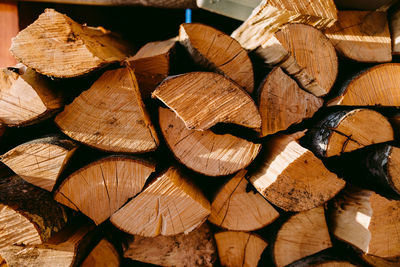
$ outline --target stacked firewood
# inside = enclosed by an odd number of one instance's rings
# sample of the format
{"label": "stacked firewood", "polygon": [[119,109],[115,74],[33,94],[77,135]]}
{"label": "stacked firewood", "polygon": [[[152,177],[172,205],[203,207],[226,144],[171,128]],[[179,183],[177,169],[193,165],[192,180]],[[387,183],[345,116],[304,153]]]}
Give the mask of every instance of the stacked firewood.
{"label": "stacked firewood", "polygon": [[[196,23],[180,25],[178,36],[168,40],[148,43],[136,52],[118,36],[103,28],[81,25],[53,9],[48,9],[12,40],[11,52],[20,64],[0,70],[0,114],[2,141],[0,192],[0,266],[116,266],[141,262],[167,266],[255,266],[259,265],[294,266],[400,266],[400,148],[395,142],[400,126],[400,65],[392,62],[392,54],[400,53],[400,29],[395,6],[390,9],[392,28],[389,32],[388,13],[384,8],[377,11],[337,11],[333,1],[285,1],[263,0],[253,13],[231,36],[207,25]],[[355,62],[372,63],[363,69]]]}

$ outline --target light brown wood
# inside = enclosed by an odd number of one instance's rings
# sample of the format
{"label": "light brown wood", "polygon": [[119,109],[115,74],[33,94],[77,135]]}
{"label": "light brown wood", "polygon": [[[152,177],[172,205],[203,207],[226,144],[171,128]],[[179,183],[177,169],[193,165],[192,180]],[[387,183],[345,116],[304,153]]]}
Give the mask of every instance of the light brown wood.
{"label": "light brown wood", "polygon": [[349,262],[345,261],[335,260],[331,260],[333,261],[328,261],[321,263],[313,265],[313,267],[355,267],[358,265],[355,265]]}
{"label": "light brown wood", "polygon": [[347,106],[400,106],[400,80],[398,73],[400,70],[400,63],[386,63],[384,64],[380,64],[368,69],[360,74],[352,80],[342,89],[341,95],[327,102],[328,106],[340,105]]}
{"label": "light brown wood", "polygon": [[56,92],[44,78],[32,70],[21,65],[18,65],[17,68],[8,68],[0,69],[0,119],[2,123],[11,126],[21,126],[34,123],[42,119],[44,119],[52,115],[63,107],[63,103],[64,101],[61,92]]}
{"label": "light brown wood", "polygon": [[362,253],[361,258],[371,266],[376,267],[396,267],[400,266],[400,258],[397,258],[387,259],[374,256],[365,254],[363,254]]}
{"label": "light brown wood", "polygon": [[196,63],[228,77],[234,81],[249,93],[253,93],[254,81],[254,76],[252,63],[246,52],[237,41],[228,35],[218,30],[206,25],[198,23],[185,23],[180,26],[179,35],[180,43],[184,45]]}
{"label": "light brown wood", "polygon": [[163,266],[174,266],[178,267],[191,266],[214,266],[217,258],[217,250],[213,234],[206,222],[203,225],[187,234],[181,234],[170,236],[147,237],[135,236],[129,241],[127,246],[124,250],[124,257],[127,258],[138,261]]}
{"label": "light brown wood", "polygon": [[250,175],[249,180],[260,193],[271,202],[277,206],[287,211],[304,211],[321,205],[335,196],[344,186],[345,182],[337,177],[334,173],[329,172],[323,164],[312,152],[301,146],[296,140],[300,134],[286,136],[279,133],[263,144],[265,151],[261,157],[259,166],[254,166],[255,170]]}
{"label": "light brown wood", "polygon": [[16,64],[16,60],[11,54],[9,50],[11,43],[11,39],[16,36],[19,30],[18,19],[19,21],[18,11],[18,7],[16,2],[8,1],[3,1],[0,4],[0,28],[2,29],[0,33],[0,67],[2,68],[12,66]]}
{"label": "light brown wood", "polygon": [[307,0],[290,1],[288,0],[263,0],[253,11],[249,18],[237,29],[232,33],[232,37],[238,40],[245,49],[254,49],[263,44],[273,34],[283,26],[289,23],[306,23],[319,29],[323,29],[332,26],[337,19],[337,11],[334,2],[331,0],[326,1],[322,0],[315,1]]}
{"label": "light brown wood", "polygon": [[231,174],[248,166],[258,154],[261,148],[261,144],[256,144],[228,134],[220,135],[214,133],[210,130],[201,131],[189,130],[186,128],[184,123],[172,110],[159,107],[159,120],[161,131],[168,146],[178,160],[191,169],[197,172],[210,176],[221,176]]}
{"label": "light brown wood", "polygon": [[81,266],[82,267],[94,267],[92,266],[101,267],[119,267],[121,263],[120,257],[117,251],[113,245],[106,239],[102,239],[90,253],[83,262]]}
{"label": "light brown wood", "polygon": [[390,62],[392,59],[391,39],[386,12],[374,11],[352,11],[339,11],[338,16],[338,20],[336,24],[324,31],[325,35],[329,38],[339,54],[347,58],[360,62]]}
{"label": "light brown wood", "polygon": [[32,184],[48,191],[52,191],[55,184],[60,175],[65,168],[70,158],[74,153],[78,146],[74,142],[56,135],[46,137],[37,139],[19,145],[1,156],[0,160],[22,178]]}
{"label": "light brown wood", "polygon": [[116,227],[128,233],[148,237],[154,237],[160,235],[173,235],[190,232],[202,224],[207,218],[210,213],[210,203],[203,195],[201,191],[184,176],[174,167],[170,167],[167,171],[159,175],[156,180],[146,187],[139,195],[134,198],[112,216],[111,221]]}
{"label": "light brown wood", "polygon": [[140,192],[151,173],[155,171],[155,164],[126,156],[110,156],[94,162],[78,170],[70,175],[60,186],[55,193],[54,199],[59,202],[71,208],[83,213],[93,220],[96,224],[100,224],[107,219],[131,198]]}
{"label": "light brown wood", "polygon": [[274,245],[273,254],[274,260],[277,266],[285,266],[298,260],[328,248],[332,246],[326,222],[323,205],[316,208],[298,213],[289,218],[281,227],[277,234]]}
{"label": "light brown wood", "polygon": [[130,67],[125,67],[114,70],[107,71],[93,84],[89,90],[83,92],[70,104],[65,107],[64,111],[57,115],[55,121],[59,128],[67,135],[73,139],[90,146],[103,150],[117,152],[141,153],[155,150],[159,143],[156,132],[143,103],[133,71]]}
{"label": "light brown wood", "polygon": [[219,74],[208,72],[193,72],[185,74],[171,77],[164,81],[153,93],[153,97],[159,99],[177,114],[184,122],[188,129],[205,130],[220,122],[233,123],[258,130],[261,126],[261,119],[256,106],[254,102],[251,98],[242,88],[223,76]]}
{"label": "light brown wood", "polygon": [[177,38],[173,38],[168,40],[147,43],[132,57],[126,59],[134,70],[139,86],[140,91],[143,99],[148,99],[159,83],[169,75],[170,71],[170,66],[171,56],[173,55],[177,41]]}
{"label": "light brown wood", "polygon": [[260,194],[247,190],[249,184],[245,177],[247,172],[248,171],[242,170],[226,183],[221,188],[216,194],[211,204],[211,213],[208,219],[211,223],[228,230],[237,231],[253,231],[262,228],[276,220],[279,216],[279,214]]}
{"label": "light brown wood", "polygon": [[251,266],[257,266],[260,259],[262,253],[267,246],[267,242],[265,241],[257,235],[252,233],[242,232],[227,231],[225,232],[220,232],[215,234],[215,238],[217,245],[220,262],[222,266],[232,267]]}
{"label": "light brown wood", "polygon": [[298,84],[286,74],[278,67],[271,71],[261,85],[258,92],[259,96],[259,111],[261,115],[262,121],[261,136],[266,136],[282,130],[286,130],[291,125],[298,123],[307,118],[311,118],[314,114],[323,104],[323,100],[299,88]]}
{"label": "light brown wood", "polygon": [[112,63],[124,60],[130,53],[130,48],[120,40],[114,36],[108,31],[101,27],[97,28],[80,25],[65,15],[57,12],[53,9],[47,9],[40,15],[37,20],[19,33],[12,41],[11,52],[20,62],[42,74],[59,78],[74,77],[83,75]]}

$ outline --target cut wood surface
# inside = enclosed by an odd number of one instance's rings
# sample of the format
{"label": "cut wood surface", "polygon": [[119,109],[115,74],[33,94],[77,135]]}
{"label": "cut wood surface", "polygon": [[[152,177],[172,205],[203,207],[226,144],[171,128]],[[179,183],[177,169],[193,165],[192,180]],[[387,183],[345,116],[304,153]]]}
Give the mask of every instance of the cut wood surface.
{"label": "cut wood surface", "polygon": [[62,229],[65,225],[67,221],[67,215],[63,207],[54,201],[50,193],[39,188],[32,186],[16,175],[8,177],[0,178],[0,224],[1,228],[0,235],[0,249],[8,245],[21,244],[27,245],[30,244],[40,244],[46,241],[53,235]]}
{"label": "cut wood surface", "polygon": [[202,226],[187,234],[181,234],[170,236],[147,237],[135,236],[129,241],[127,246],[124,250],[124,257],[127,258],[138,261],[163,266],[175,266],[179,267],[190,266],[214,266],[217,259],[217,250],[213,234],[206,222]]}
{"label": "cut wood surface", "polygon": [[58,92],[52,89],[49,84],[43,77],[32,70],[24,66],[18,65],[18,68],[8,68],[0,69],[0,120],[5,124],[11,126],[22,126],[27,124],[31,124],[41,119],[45,119],[63,107],[63,98],[60,92]]}
{"label": "cut wood surface", "polygon": [[340,105],[349,106],[400,106],[400,78],[398,74],[400,70],[400,63],[386,63],[384,64],[380,64],[366,70],[353,79],[342,88],[341,95],[327,102],[328,106]]}
{"label": "cut wood surface", "polygon": [[60,175],[66,166],[70,158],[74,153],[77,147],[75,143],[70,140],[57,135],[50,136],[37,139],[22,144],[12,149],[0,157],[0,160],[22,178],[33,185],[40,187],[48,191],[52,191],[55,184]]}
{"label": "cut wood surface", "polygon": [[16,60],[11,54],[9,50],[11,43],[11,39],[16,36],[19,30],[19,27],[18,23],[19,19],[18,12],[18,6],[16,2],[9,2],[3,1],[0,4],[0,28],[2,29],[0,33],[0,68],[12,66],[16,64]]}
{"label": "cut wood surface", "polygon": [[214,71],[226,76],[234,81],[249,93],[252,93],[254,85],[254,78],[252,62],[250,60],[245,49],[234,39],[228,35],[218,30],[206,25],[198,23],[185,23],[180,26],[179,35],[179,40],[185,47],[195,62],[200,65]]}
{"label": "cut wood surface", "polygon": [[154,91],[158,84],[168,76],[170,72],[170,65],[171,57],[175,50],[177,38],[173,38],[168,40],[147,43],[132,57],[126,59],[126,60],[134,70],[139,86],[140,93],[144,99],[151,97],[151,93]]}
{"label": "cut wood surface", "polygon": [[331,232],[335,237],[348,243],[363,251],[365,254],[386,258],[400,257],[400,235],[398,231],[400,224],[400,201],[389,200],[371,191],[354,187],[347,187],[333,202],[330,217]]}
{"label": "cut wood surface", "polygon": [[323,104],[323,100],[301,89],[296,82],[283,72],[281,68],[274,68],[268,75],[260,87],[258,94],[259,94],[259,110],[262,120],[261,136],[266,136],[282,130],[286,130],[291,125],[298,123],[307,118],[311,118],[314,114]]}
{"label": "cut wood surface", "polygon": [[392,41],[392,53],[395,55],[399,55],[400,53],[400,7],[398,4],[390,17],[390,26]]}
{"label": "cut wood surface", "polygon": [[107,151],[118,152],[141,153],[155,150],[159,143],[156,132],[151,122],[141,98],[135,76],[132,69],[127,67],[105,72],[88,90],[83,92],[70,104],[65,107],[64,111],[57,115],[55,121],[59,128],[67,135],[73,139],[92,147]]}
{"label": "cut wood surface", "polygon": [[40,15],[36,21],[20,32],[12,41],[11,52],[20,62],[42,74],[55,77],[63,78],[80,76],[111,63],[123,61],[129,54],[131,50],[120,40],[114,36],[108,31],[100,27],[97,28],[80,25],[65,15],[58,12],[53,9],[46,9],[44,13]]}
{"label": "cut wood surface", "polygon": [[156,97],[174,111],[184,122],[188,129],[205,130],[220,122],[229,123],[233,123],[258,130],[261,126],[261,119],[256,106],[251,97],[239,86],[223,76],[219,74],[208,72],[192,72],[185,74],[171,77],[163,81],[157,89],[153,93],[153,97]]}
{"label": "cut wood surface", "polygon": [[106,239],[102,239],[90,253],[83,262],[81,266],[82,267],[119,267],[121,263],[121,261],[120,256],[112,243],[111,243]]}
{"label": "cut wood surface", "polygon": [[400,258],[398,257],[393,258],[391,259],[378,257],[366,254],[362,254],[361,257],[363,260],[371,266],[376,267],[399,267],[400,265]]}
{"label": "cut wood surface", "polygon": [[129,202],[111,217],[111,222],[118,228],[128,233],[148,237],[154,237],[160,235],[173,235],[190,232],[202,224],[207,218],[210,213],[210,203],[196,186],[189,181],[189,179],[182,175],[180,171],[174,167],[170,167],[167,171],[161,174],[138,195]]}
{"label": "cut wood surface", "polygon": [[245,177],[247,171],[242,170],[225,184],[221,188],[217,193],[211,204],[211,213],[208,219],[211,223],[228,230],[237,231],[253,231],[262,228],[276,220],[279,216],[279,214],[261,195],[255,192],[247,190],[249,184]]}
{"label": "cut wood surface", "polygon": [[151,173],[155,171],[155,165],[152,163],[126,156],[110,156],[94,162],[76,171],[66,178],[55,193],[55,200],[71,208],[83,213],[93,220],[96,224],[100,224],[107,219],[131,198],[140,192]]}
{"label": "cut wood surface", "polygon": [[244,232],[227,231],[225,232],[220,232],[215,234],[215,238],[217,245],[220,262],[222,266],[232,267],[249,266],[257,266],[257,265],[264,250],[268,245],[266,241],[265,241],[256,234]]}
{"label": "cut wood surface", "polygon": [[325,35],[329,38],[339,54],[347,58],[360,62],[390,62],[392,59],[391,39],[386,12],[372,11],[353,11],[339,11],[338,16],[338,20],[336,24],[324,31]]}
{"label": "cut wood surface", "polygon": [[254,49],[261,45],[273,34],[283,26],[289,23],[306,23],[319,29],[323,29],[332,26],[337,19],[337,11],[333,0],[316,0],[318,1],[304,0],[293,1],[285,0],[263,0],[253,11],[249,18],[236,30],[232,33],[232,37],[238,40],[245,49]]}
{"label": "cut wood surface", "polygon": [[277,206],[287,211],[301,211],[308,210],[321,205],[335,196],[344,186],[345,182],[337,177],[334,173],[329,172],[321,161],[310,151],[300,145],[297,140],[301,134],[289,135],[278,134],[263,144],[265,150],[260,157],[260,166],[254,166],[254,170],[249,176],[249,180],[260,193],[271,202]]}
{"label": "cut wood surface", "polygon": [[289,218],[281,227],[277,234],[273,248],[273,254],[274,260],[277,266],[285,266],[293,262],[326,249],[332,246],[326,221],[323,206],[321,206],[316,208],[298,213]]}
{"label": "cut wood surface", "polygon": [[246,167],[252,162],[259,152],[261,148],[261,144],[256,144],[228,134],[220,135],[214,133],[210,130],[200,131],[188,130],[183,122],[172,110],[159,107],[159,121],[161,130],[168,146],[174,154],[177,159],[189,168],[200,173],[211,176],[220,176],[234,173]]}
{"label": "cut wood surface", "polygon": [[308,140],[312,150],[315,154],[321,157],[329,157],[339,155],[343,153],[352,151],[370,145],[390,141],[394,139],[393,130],[387,118],[375,111],[367,109],[356,109],[352,110],[344,110],[335,112],[330,114],[315,125],[313,129],[309,132]]}

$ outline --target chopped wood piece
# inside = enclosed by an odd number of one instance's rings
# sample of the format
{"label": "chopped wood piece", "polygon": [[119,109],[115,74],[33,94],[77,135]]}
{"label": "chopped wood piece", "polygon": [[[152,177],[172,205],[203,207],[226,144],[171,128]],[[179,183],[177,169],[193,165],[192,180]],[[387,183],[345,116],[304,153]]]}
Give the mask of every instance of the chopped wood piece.
{"label": "chopped wood piece", "polygon": [[126,60],[134,70],[139,86],[139,87],[143,99],[149,98],[159,83],[169,75],[170,71],[170,64],[171,56],[174,52],[177,40],[177,38],[173,38],[165,41],[150,42],[145,45],[132,57],[126,59]]}
{"label": "chopped wood piece", "polygon": [[234,39],[228,35],[220,31],[209,26],[198,23],[185,23],[180,26],[179,35],[179,40],[186,48],[196,63],[228,77],[234,81],[249,93],[252,93],[254,85],[254,76],[252,63],[249,58],[245,49]]}
{"label": "chopped wood piece", "polygon": [[49,83],[43,77],[32,70],[18,64],[17,68],[8,68],[0,69],[0,120],[5,124],[11,126],[20,126],[33,123],[41,119],[47,118],[63,107],[63,98],[60,93],[51,89]]}
{"label": "chopped wood piece", "polygon": [[400,63],[386,63],[384,64],[380,64],[368,69],[357,76],[342,88],[341,95],[327,102],[328,106],[342,105],[347,106],[400,106],[400,77],[398,74],[400,71]]}
{"label": "chopped wood piece", "polygon": [[143,237],[139,236],[134,236],[133,239],[128,242],[128,246],[124,249],[124,257],[127,258],[138,261],[163,266],[175,266],[179,267],[188,266],[214,266],[217,258],[217,251],[214,237],[208,225],[205,223],[201,226],[188,234],[180,234],[172,236]]}
{"label": "chopped wood piece", "polygon": [[210,222],[225,229],[236,231],[252,231],[262,228],[276,220],[279,216],[279,214],[262,196],[255,192],[247,190],[249,185],[249,184],[245,177],[247,171],[243,170],[225,184],[222,187],[215,196],[211,205],[211,213],[208,219]]}
{"label": "chopped wood piece", "polygon": [[366,254],[385,258],[400,257],[400,235],[397,229],[400,227],[400,201],[389,200],[371,191],[348,186],[332,203],[332,207],[330,217],[332,234],[337,238],[350,244],[361,250]]}
{"label": "chopped wood piece", "polygon": [[239,41],[244,48],[249,49],[254,49],[263,44],[266,40],[283,26],[289,23],[306,23],[319,29],[323,29],[332,26],[337,19],[337,11],[333,0],[316,0],[318,1],[304,0],[293,1],[285,0],[263,0],[253,11],[249,18],[237,29],[232,33],[232,37]]}
{"label": "chopped wood piece", "polygon": [[266,241],[265,241],[257,235],[252,233],[242,232],[227,231],[214,234],[217,245],[220,262],[222,266],[232,267],[239,266],[257,266],[257,265],[264,250],[268,245]]}
{"label": "chopped wood piece", "polygon": [[287,211],[301,211],[308,210],[321,205],[335,196],[344,186],[345,182],[337,177],[334,173],[329,172],[323,164],[312,152],[301,146],[297,141],[295,136],[277,135],[263,144],[265,151],[260,160],[261,164],[250,176],[249,180],[260,193],[271,202],[277,206]]}
{"label": "chopped wood piece", "polygon": [[151,173],[155,171],[154,164],[130,157],[126,156],[110,156],[94,162],[78,170],[70,175],[60,186],[55,193],[55,200],[71,208],[83,213],[93,220],[96,224],[100,224],[107,219],[131,198],[140,192]]}
{"label": "chopped wood piece", "polygon": [[[0,6],[0,28],[2,29],[0,33],[0,67],[5,67],[12,66],[16,64],[16,60],[11,54],[9,50],[11,43],[11,38],[17,35],[19,28],[18,22],[19,22],[18,10],[18,6],[16,2],[1,1]],[[2,266],[1,263],[1,256],[0,259],[0,266]]]}
{"label": "chopped wood piece", "polygon": [[338,20],[336,24],[324,31],[325,35],[329,38],[336,49],[342,56],[360,62],[390,62],[392,59],[391,39],[388,25],[387,14],[386,12],[374,11],[353,11],[339,11],[338,16]]}
{"label": "chopped wood piece", "polygon": [[277,266],[285,266],[293,262],[326,249],[332,246],[326,221],[323,206],[319,206],[319,207],[306,211],[301,212],[294,215],[282,225],[279,231],[278,231],[274,246],[273,254],[274,260]]}
{"label": "chopped wood piece", "polygon": [[93,147],[103,150],[117,152],[141,153],[151,151],[156,149],[159,143],[155,129],[151,122],[141,98],[135,76],[132,69],[126,67],[108,71],[103,74],[91,87],[89,90],[85,91],[80,95],[70,104],[55,118],[55,122],[64,133],[73,139]]}
{"label": "chopped wood piece", "polygon": [[364,254],[362,254],[361,257],[363,260],[371,266],[376,267],[399,267],[400,265],[400,259],[399,257],[391,258],[382,258],[370,255]]}
{"label": "chopped wood piece", "polygon": [[200,173],[211,176],[219,176],[232,174],[246,167],[252,162],[259,152],[261,148],[261,144],[256,144],[228,134],[220,135],[214,133],[210,130],[200,131],[188,130],[183,122],[172,110],[159,107],[159,119],[160,127],[167,144],[174,154],[177,159],[189,168]]}
{"label": "chopped wood piece", "polygon": [[157,89],[153,93],[153,97],[156,97],[170,108],[176,112],[179,117],[183,120],[188,129],[205,130],[220,122],[229,123],[233,123],[258,130],[261,126],[261,119],[256,106],[254,102],[251,98],[242,88],[223,76],[219,74],[208,72],[193,72],[185,74],[174,76],[163,81]]}
{"label": "chopped wood piece", "polygon": [[120,257],[117,251],[113,245],[106,239],[102,239],[90,253],[87,257],[83,262],[81,266],[82,267],[92,267],[94,266],[99,267],[119,267],[120,265]]}
{"label": "chopped wood piece", "polygon": [[329,157],[339,155],[343,153],[352,151],[370,145],[390,141],[394,139],[393,130],[387,118],[375,111],[367,109],[356,109],[352,110],[344,110],[335,112],[322,119],[309,133],[308,137],[311,149],[317,156],[324,157]]}
{"label": "chopped wood piece", "polygon": [[11,52],[20,62],[42,74],[55,77],[63,78],[80,76],[105,66],[111,63],[123,61],[129,55],[130,49],[117,38],[108,31],[101,27],[96,28],[80,25],[65,15],[57,12],[53,9],[47,9],[39,17],[36,21],[20,32],[12,41]]}
{"label": "chopped wood piece", "polygon": [[298,84],[296,82],[283,72],[281,68],[276,68],[271,71],[262,84],[259,90],[259,111],[261,115],[262,121],[261,136],[266,136],[282,130],[286,130],[289,126],[300,122],[304,119],[312,117],[317,110],[323,105],[323,100],[299,88]]}
{"label": "chopped wood piece", "polygon": [[23,179],[32,184],[51,192],[57,180],[64,169],[70,158],[76,150],[77,146],[74,142],[57,135],[53,135],[44,138],[36,139],[18,146],[4,154],[0,159],[5,164]]}
{"label": "chopped wood piece", "polygon": [[54,201],[50,193],[29,184],[20,177],[15,175],[8,177],[0,178],[0,224],[1,228],[0,235],[0,249],[8,245],[21,244],[25,245],[32,244],[40,244],[46,241],[55,233],[61,230],[65,225],[67,221],[67,216],[63,207]]}
{"label": "chopped wood piece", "polygon": [[400,53],[400,6],[396,6],[394,11],[391,15],[390,20],[390,27],[392,39],[392,53],[395,55],[399,55]]}
{"label": "chopped wood piece", "polygon": [[111,222],[120,229],[128,233],[148,237],[154,237],[160,235],[174,235],[182,233],[189,233],[203,223],[207,218],[210,213],[210,204],[199,189],[180,173],[178,169],[171,167],[162,174],[143,191],[124,206],[111,217]]}

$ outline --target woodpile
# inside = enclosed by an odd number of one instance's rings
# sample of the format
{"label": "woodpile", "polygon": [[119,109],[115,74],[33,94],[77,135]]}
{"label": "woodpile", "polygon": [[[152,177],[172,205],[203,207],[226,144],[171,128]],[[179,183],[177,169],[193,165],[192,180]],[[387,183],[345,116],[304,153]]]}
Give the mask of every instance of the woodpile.
{"label": "woodpile", "polygon": [[176,28],[176,35],[169,39],[150,42],[135,50],[133,45],[103,27],[91,27],[79,23],[53,9],[48,9],[13,39],[10,50],[19,64],[0,69],[0,266],[138,266],[143,263],[170,266],[400,266],[400,147],[397,143],[400,131],[400,64],[391,61],[399,53],[400,5],[373,11],[337,10],[334,1],[312,0],[281,1],[264,0],[232,35],[202,23],[185,23]]}

